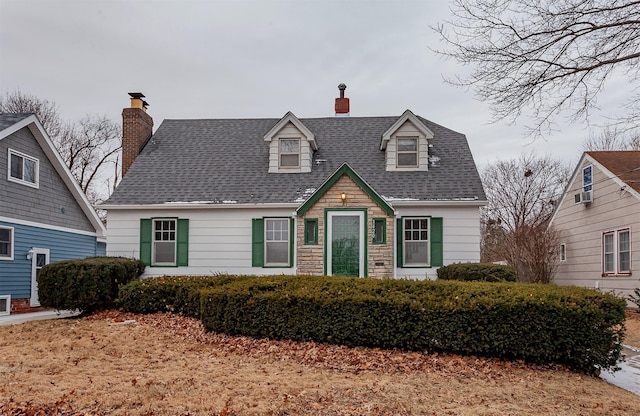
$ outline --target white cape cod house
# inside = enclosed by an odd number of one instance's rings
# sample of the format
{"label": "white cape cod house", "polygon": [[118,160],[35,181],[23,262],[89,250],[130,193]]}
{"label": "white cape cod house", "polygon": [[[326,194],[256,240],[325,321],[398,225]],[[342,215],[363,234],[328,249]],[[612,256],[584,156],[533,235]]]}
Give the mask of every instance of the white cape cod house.
{"label": "white cape cod house", "polygon": [[349,101],[341,84],[341,96],[335,100],[336,117],[298,119],[291,111],[279,119],[217,119],[165,120],[152,136],[152,122],[141,93],[131,93],[131,108],[123,109],[123,180],[102,208],[108,210],[108,255],[141,258],[148,266],[144,276],[166,275],[255,274],[303,274],[347,276],[435,278],[437,267],[453,262],[479,262],[480,227],[479,209],[487,200],[465,136],[407,111],[394,117],[349,117]]}

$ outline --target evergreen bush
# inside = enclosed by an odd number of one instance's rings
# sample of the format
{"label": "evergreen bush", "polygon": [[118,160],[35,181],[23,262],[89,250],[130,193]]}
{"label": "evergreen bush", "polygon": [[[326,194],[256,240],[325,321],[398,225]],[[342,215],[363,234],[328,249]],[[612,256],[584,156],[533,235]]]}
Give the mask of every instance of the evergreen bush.
{"label": "evergreen bush", "polygon": [[138,260],[118,257],[89,257],[91,258],[69,260],[52,263],[44,266],[38,274],[38,292],[40,304],[45,307],[60,309],[79,310],[83,313],[89,313],[101,309],[113,308],[115,299],[117,298],[119,286],[139,277],[144,272],[145,264]]}

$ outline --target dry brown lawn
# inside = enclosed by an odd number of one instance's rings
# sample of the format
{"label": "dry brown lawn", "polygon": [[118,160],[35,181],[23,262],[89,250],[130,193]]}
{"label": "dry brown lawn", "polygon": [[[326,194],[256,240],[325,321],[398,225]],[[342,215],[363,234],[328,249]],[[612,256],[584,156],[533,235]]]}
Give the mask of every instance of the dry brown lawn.
{"label": "dry brown lawn", "polygon": [[[0,328],[0,414],[17,415],[289,415],[303,414],[332,415],[640,415],[640,397],[598,379],[555,368],[544,368],[480,358],[344,347],[320,344],[262,340],[205,333],[199,321],[167,314],[131,315],[109,312],[85,318],[34,322]],[[627,326],[640,335],[640,319]]]}
{"label": "dry brown lawn", "polygon": [[627,310],[626,330],[626,334],[624,344],[631,345],[640,348],[640,313],[637,309]]}

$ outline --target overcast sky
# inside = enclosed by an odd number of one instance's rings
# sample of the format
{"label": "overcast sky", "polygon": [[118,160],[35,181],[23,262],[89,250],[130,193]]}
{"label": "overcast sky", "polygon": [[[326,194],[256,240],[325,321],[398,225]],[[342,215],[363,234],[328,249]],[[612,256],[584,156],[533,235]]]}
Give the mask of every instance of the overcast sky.
{"label": "overcast sky", "polygon": [[[346,96],[351,100],[351,116],[400,115],[405,109],[466,135],[479,168],[499,159],[515,158],[523,152],[533,151],[576,163],[580,155],[582,143],[590,131],[584,123],[558,126],[560,132],[532,143],[530,138],[524,137],[522,125],[490,124],[489,106],[475,99],[473,93],[444,83],[443,78],[466,70],[452,61],[447,61],[430,50],[439,46],[439,37],[430,27],[450,17],[448,0],[410,1],[216,1],[52,1],[0,0],[0,92],[17,90],[56,102],[62,117],[76,120],[89,113],[105,115],[121,123],[121,109],[129,105],[128,92],[144,92],[156,127],[165,119],[186,118],[245,118],[280,117],[290,110],[299,118],[333,116],[338,83],[347,84]],[[613,84],[600,104],[608,110],[622,103],[627,86]]]}

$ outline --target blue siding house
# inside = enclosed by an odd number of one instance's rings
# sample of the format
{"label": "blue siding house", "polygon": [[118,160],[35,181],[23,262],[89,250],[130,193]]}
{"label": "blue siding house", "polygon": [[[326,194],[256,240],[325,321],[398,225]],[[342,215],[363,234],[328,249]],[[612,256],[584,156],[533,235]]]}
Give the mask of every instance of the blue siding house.
{"label": "blue siding house", "polygon": [[39,120],[32,114],[0,114],[0,314],[29,311],[40,306],[36,277],[42,267],[51,262],[106,254],[106,230],[100,219],[58,153]]}

